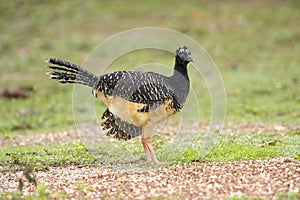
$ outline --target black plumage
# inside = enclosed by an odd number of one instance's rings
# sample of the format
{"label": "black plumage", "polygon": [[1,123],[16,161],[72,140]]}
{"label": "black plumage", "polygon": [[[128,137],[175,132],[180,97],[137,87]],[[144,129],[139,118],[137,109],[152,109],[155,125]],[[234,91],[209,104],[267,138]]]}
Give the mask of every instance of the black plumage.
{"label": "black plumage", "polygon": [[[188,79],[183,81],[184,82],[179,82],[180,76],[175,76],[167,77],[160,74],[155,73],[151,72],[127,71],[120,71],[107,74],[100,76],[98,84],[96,89],[104,93],[105,95],[114,97],[119,96],[131,102],[138,103],[146,104],[150,106],[156,103],[160,103],[166,99],[171,99],[177,102],[178,110],[182,107],[189,90],[189,83]],[[177,94],[175,90],[179,87],[184,87],[184,90]]]}

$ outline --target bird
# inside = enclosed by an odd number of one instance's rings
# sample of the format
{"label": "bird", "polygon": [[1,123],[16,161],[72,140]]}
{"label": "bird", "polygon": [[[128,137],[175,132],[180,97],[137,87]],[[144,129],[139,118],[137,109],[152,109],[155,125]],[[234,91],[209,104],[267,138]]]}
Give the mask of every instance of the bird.
{"label": "bird", "polygon": [[160,162],[157,158],[152,145],[152,136],[156,125],[171,116],[179,112],[183,107],[189,93],[190,87],[190,82],[188,74],[188,64],[193,61],[192,55],[189,49],[185,46],[178,48],[175,52],[175,62],[172,75],[168,76],[153,72],[131,71],[118,71],[112,72],[98,76],[84,68],[70,62],[54,58],[50,58],[46,61],[50,64],[47,66],[51,71],[47,73],[51,79],[57,80],[57,82],[64,84],[81,84],[86,86],[92,88],[92,95],[102,101],[107,107],[102,116],[101,128],[107,136],[121,140],[129,140],[136,137],[141,136],[141,142],[144,149],[147,162],[158,164],[162,164],[165,162]]}

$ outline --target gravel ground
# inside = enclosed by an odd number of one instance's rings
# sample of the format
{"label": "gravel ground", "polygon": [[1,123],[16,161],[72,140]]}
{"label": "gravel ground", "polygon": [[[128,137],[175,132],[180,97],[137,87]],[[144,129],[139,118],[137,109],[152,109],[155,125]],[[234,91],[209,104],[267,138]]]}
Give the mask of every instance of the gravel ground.
{"label": "gravel ground", "polygon": [[[280,194],[286,194],[289,192],[297,193],[300,200],[300,161],[289,158],[279,158],[277,159],[220,163],[206,162],[193,165],[165,167],[157,169],[142,169],[127,171],[120,171],[107,166],[89,167],[80,166],[52,167],[47,171],[35,171],[34,174],[38,183],[46,186],[48,192],[52,195],[57,191],[68,194],[68,198],[78,199],[82,198],[87,199],[103,198],[112,199],[221,199],[225,197],[241,196],[260,197],[264,199],[275,199]],[[12,138],[0,140],[0,147],[35,145],[48,145],[62,143],[70,143],[79,142],[79,138],[75,131],[63,131],[54,133],[48,132],[37,134],[16,135]],[[223,134],[237,133],[237,129],[239,133],[260,132],[277,132],[282,133],[292,130],[300,129],[300,126],[290,125],[283,125],[273,124],[269,125],[261,124],[229,124],[223,129]],[[37,189],[32,183],[28,183],[22,172],[2,172],[0,175],[0,194],[12,191],[18,191],[19,183],[20,179],[24,180],[24,194],[37,194]],[[208,127],[204,125],[200,129],[205,131]]]}
{"label": "gravel ground", "polygon": [[[34,172],[37,182],[46,186],[48,192],[52,193],[58,191],[69,194],[69,198],[77,198],[93,199],[98,198],[117,199],[222,199],[226,197],[241,196],[260,197],[264,199],[275,199],[281,193],[293,192],[298,193],[300,198],[300,162],[289,158],[282,158],[280,159],[275,159],[256,161],[245,161],[239,162],[217,163],[207,162],[194,165],[163,167],[158,169],[149,170],[123,171],[117,171],[104,166],[94,167],[82,167],[78,166],[58,167],[51,167],[49,171],[38,171]],[[21,177],[25,180],[22,172],[5,172],[0,175],[0,193],[7,191],[14,191],[18,190],[18,181]],[[24,194],[35,194],[36,192],[34,185],[24,182]]]}

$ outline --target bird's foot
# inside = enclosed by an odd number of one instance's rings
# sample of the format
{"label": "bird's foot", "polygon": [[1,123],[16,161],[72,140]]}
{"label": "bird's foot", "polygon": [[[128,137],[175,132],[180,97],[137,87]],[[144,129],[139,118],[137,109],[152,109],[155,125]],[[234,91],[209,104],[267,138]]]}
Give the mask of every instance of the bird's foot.
{"label": "bird's foot", "polygon": [[157,159],[155,154],[152,154],[152,156],[153,160],[149,159],[151,160],[148,160],[148,162],[154,165],[164,165],[168,164],[168,162],[162,161],[160,161]]}
{"label": "bird's foot", "polygon": [[148,163],[155,165],[160,165],[169,164],[166,162],[162,162],[158,161],[158,160],[151,144],[151,143],[146,140],[142,138],[142,143],[145,151],[147,162]]}
{"label": "bird's foot", "polygon": [[163,162],[159,161],[155,161],[154,164],[157,165],[164,165],[168,164],[168,162],[162,161]]}
{"label": "bird's foot", "polygon": [[169,163],[168,162],[154,161],[150,160],[152,161],[148,161],[146,162],[150,165],[159,165],[157,166],[161,165],[165,165]]}

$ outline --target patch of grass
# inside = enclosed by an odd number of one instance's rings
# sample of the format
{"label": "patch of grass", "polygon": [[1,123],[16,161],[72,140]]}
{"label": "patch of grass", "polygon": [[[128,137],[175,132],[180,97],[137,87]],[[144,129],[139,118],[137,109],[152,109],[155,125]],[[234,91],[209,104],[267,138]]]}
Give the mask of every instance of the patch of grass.
{"label": "patch of grass", "polygon": [[[65,127],[74,127],[74,122],[72,108],[71,104],[72,100],[72,88],[60,87],[56,87],[46,83],[39,84],[38,82],[33,83],[34,91],[31,93],[29,98],[23,99],[6,99],[0,98],[1,107],[0,110],[1,113],[5,113],[5,115],[0,115],[0,136],[7,135],[13,133],[23,133],[41,131],[45,131],[51,129],[55,129]],[[63,92],[65,96],[61,95]],[[43,78],[47,78],[46,76]]]}
{"label": "patch of grass", "polygon": [[258,134],[252,133],[254,134],[248,134],[238,135],[231,138],[225,138],[221,139],[220,144],[215,147],[208,155],[206,159],[213,161],[219,161],[224,162],[224,161],[247,160],[252,160],[267,159],[277,157],[296,157],[299,152],[299,142],[300,136],[283,137],[279,134],[271,133],[262,133]]}
{"label": "patch of grass", "polygon": [[296,134],[292,135],[282,135],[278,133],[271,133],[266,132],[262,133],[236,134],[230,135],[222,135],[222,136],[217,143],[208,153],[207,155],[203,156],[203,149],[199,146],[194,146],[186,150],[182,157],[177,157],[178,162],[182,163],[203,161],[222,162],[249,160],[255,160],[268,159],[278,157],[291,157],[297,159],[299,159],[300,150],[299,147],[300,136]]}
{"label": "patch of grass", "polygon": [[[290,66],[288,71],[284,72],[279,69],[270,69],[266,68],[253,70],[251,69],[239,69],[232,73],[227,72],[223,74],[227,92],[227,120],[232,121],[262,122],[265,123],[288,123],[297,124],[299,123],[300,109],[300,102],[297,94],[300,92],[299,87],[299,82],[295,75],[300,71],[296,66]],[[275,72],[271,70],[276,70]]]}
{"label": "patch of grass", "polygon": [[288,193],[282,193],[278,194],[276,199],[281,200],[296,200],[300,199],[300,194],[295,192],[290,192]]}
{"label": "patch of grass", "polygon": [[[179,142],[179,140],[172,141],[167,138],[154,137],[154,148],[160,161],[171,161],[170,165],[177,164],[206,161],[219,162],[226,162],[233,161],[269,159],[276,157],[288,157],[298,159],[300,152],[299,148],[300,134],[283,135],[278,133],[271,133],[266,132],[262,133],[239,134],[227,135],[222,135],[217,144],[206,152],[201,141],[191,144],[188,140]],[[136,163],[144,166],[145,162],[143,149],[138,138],[136,140],[130,141],[118,141],[112,142],[104,141],[92,146],[87,145],[87,147],[81,144],[58,145],[50,146],[39,146],[9,147],[0,149],[1,171],[12,170],[19,170],[29,163],[38,169],[46,169],[50,166],[79,165],[87,165],[89,166],[101,163],[119,166]]]}
{"label": "patch of grass", "polygon": [[87,150],[84,145],[80,144],[67,144],[65,145],[43,146],[25,146],[11,147],[0,149],[1,155],[0,159],[1,161],[0,171],[15,170],[21,170],[30,163],[35,169],[46,170],[50,166],[78,165],[89,165],[98,164],[97,159],[93,156],[87,152]]}
{"label": "patch of grass", "polygon": [[250,195],[250,197],[246,195],[240,195],[242,196],[234,197],[227,197],[223,199],[226,200],[261,200],[264,198],[255,197],[251,197]]}
{"label": "patch of grass", "polygon": [[[300,197],[299,193],[290,192],[288,193],[281,193],[277,194],[275,199],[278,200],[296,200],[300,198]],[[237,197],[227,197],[223,199],[227,200],[261,200],[264,198],[256,197],[252,197],[245,194],[246,195],[242,195]]]}

